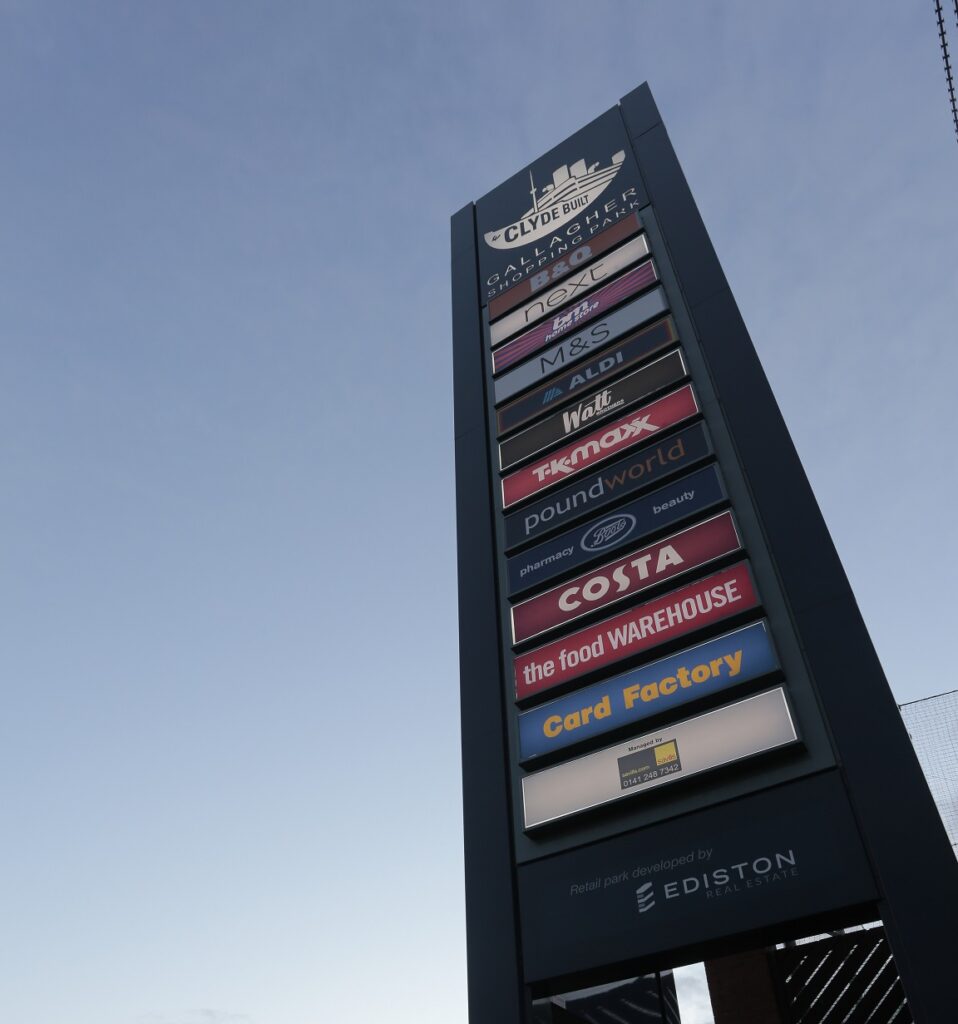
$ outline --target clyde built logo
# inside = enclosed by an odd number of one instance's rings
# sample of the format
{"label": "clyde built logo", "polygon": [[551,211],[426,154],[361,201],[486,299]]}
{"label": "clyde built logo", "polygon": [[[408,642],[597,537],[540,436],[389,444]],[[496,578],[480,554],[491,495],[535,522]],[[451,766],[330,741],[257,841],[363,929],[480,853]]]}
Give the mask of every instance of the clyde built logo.
{"label": "clyde built logo", "polygon": [[577,160],[572,166],[562,165],[553,172],[552,182],[538,191],[530,169],[530,190],[533,205],[519,220],[505,227],[484,234],[485,243],[494,249],[509,249],[539,240],[571,219],[575,215],[595,202],[616,176],[625,159],[625,152],[620,150],[612,156],[610,165],[602,167],[597,163],[587,166],[584,159]]}

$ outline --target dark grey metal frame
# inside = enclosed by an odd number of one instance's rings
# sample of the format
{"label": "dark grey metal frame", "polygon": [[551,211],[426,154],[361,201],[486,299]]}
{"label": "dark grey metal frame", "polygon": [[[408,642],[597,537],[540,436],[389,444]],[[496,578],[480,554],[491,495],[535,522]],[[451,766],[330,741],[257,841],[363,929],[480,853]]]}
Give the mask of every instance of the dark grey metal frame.
{"label": "dark grey metal frame", "polygon": [[[954,918],[958,905],[958,867],[830,537],[647,85],[643,85],[619,103],[652,209],[641,212],[656,253],[665,256],[682,302],[675,308],[681,334],[698,339],[689,354],[704,361],[741,474],[737,486],[747,488],[756,529],[764,538],[768,572],[780,583],[779,614],[787,614],[822,713],[881,897],[876,910],[884,922],[915,1019],[923,1024],[949,1021],[955,1012],[951,971],[958,958]],[[502,627],[508,616],[499,599],[500,555],[496,544],[498,510],[494,496],[493,456],[477,262],[474,205],[468,204],[452,219],[452,275],[464,822],[470,1020],[475,1024],[519,1024],[527,1019],[530,994],[523,975],[517,891],[517,862],[551,851],[546,843],[531,854],[528,840],[517,827],[517,773],[512,761]],[[576,841],[602,841],[602,822],[582,830]],[[868,679],[868,707],[862,707],[858,680]],[[818,771],[828,767],[818,740]],[[680,809],[694,811],[694,799]],[[555,851],[570,845],[557,840]]]}

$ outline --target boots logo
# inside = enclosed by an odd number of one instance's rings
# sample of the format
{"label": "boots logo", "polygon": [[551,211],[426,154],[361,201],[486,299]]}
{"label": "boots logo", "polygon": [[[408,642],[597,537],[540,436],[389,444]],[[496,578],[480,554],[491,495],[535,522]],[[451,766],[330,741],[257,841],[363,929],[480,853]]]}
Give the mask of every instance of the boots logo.
{"label": "boots logo", "polygon": [[654,887],[652,882],[647,882],[635,890],[636,899],[639,913],[642,914],[655,907],[655,894]]}
{"label": "boots logo", "polygon": [[600,552],[612,544],[625,539],[636,528],[637,522],[635,515],[623,513],[607,517],[594,526],[585,534],[580,542],[582,550],[588,552]]}
{"label": "boots logo", "polygon": [[597,163],[587,166],[584,159],[577,160],[572,166],[562,165],[553,172],[551,182],[538,191],[530,169],[530,190],[532,205],[519,220],[503,228],[485,233],[484,238],[487,245],[495,249],[509,249],[536,241],[549,234],[595,202],[616,176],[625,159],[625,152],[621,150],[612,156],[610,164],[604,167]]}

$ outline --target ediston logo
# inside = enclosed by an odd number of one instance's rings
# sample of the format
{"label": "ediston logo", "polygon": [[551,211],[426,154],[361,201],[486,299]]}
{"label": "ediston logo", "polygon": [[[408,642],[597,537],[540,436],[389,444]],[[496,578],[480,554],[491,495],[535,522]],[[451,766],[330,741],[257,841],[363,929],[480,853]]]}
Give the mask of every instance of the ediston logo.
{"label": "ediston logo", "polygon": [[687,385],[619,419],[607,427],[596,430],[579,441],[558,450],[551,458],[516,471],[502,480],[503,507],[506,508],[586,468],[634,445],[657,432],[697,413],[699,408],[692,386]]}
{"label": "ediston logo", "polygon": [[564,164],[553,171],[551,183],[537,189],[530,169],[530,187],[532,206],[515,222],[502,228],[485,233],[484,238],[487,245],[495,249],[508,249],[536,241],[560,227],[595,201],[616,176],[625,159],[625,152],[621,150],[613,155],[608,166],[603,167],[596,163],[586,166],[585,159],[579,159],[570,167]]}
{"label": "ediston logo", "polygon": [[545,391],[542,400],[542,404],[545,405],[562,396],[562,390],[554,387],[551,387]]}
{"label": "ediston logo", "polygon": [[647,882],[635,890],[635,895],[639,914],[644,913],[653,908],[656,903],[653,882]]}
{"label": "ediston logo", "polygon": [[[667,907],[669,901],[692,896],[703,897],[708,900],[730,896],[740,892],[783,882],[799,875],[798,859],[793,848],[786,851],[778,851],[700,873],[685,876],[675,880],[660,883],[664,903]],[[639,913],[643,913],[655,906],[657,894],[653,882],[647,882],[635,890]],[[674,859],[684,861],[695,856],[690,854],[685,857]],[[712,855],[711,850],[699,852]]]}
{"label": "ediston logo", "polygon": [[574,307],[565,310],[505,343],[491,353],[493,374],[498,375],[511,366],[536,352],[545,346],[617,305],[638,292],[658,282],[658,274],[654,261],[650,259],[610,281]]}
{"label": "ediston logo", "polygon": [[581,549],[588,552],[600,552],[610,545],[627,537],[635,528],[637,521],[634,515],[627,514],[609,516],[593,526],[580,542]]}

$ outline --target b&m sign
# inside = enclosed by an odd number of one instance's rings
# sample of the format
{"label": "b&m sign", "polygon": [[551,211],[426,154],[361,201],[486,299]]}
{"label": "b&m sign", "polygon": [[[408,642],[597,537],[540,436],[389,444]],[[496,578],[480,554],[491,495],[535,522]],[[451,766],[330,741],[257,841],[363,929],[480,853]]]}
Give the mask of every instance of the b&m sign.
{"label": "b&m sign", "polygon": [[763,620],[750,625],[541,705],[521,714],[519,718],[520,758],[525,761],[553,752],[687,704],[706,696],[731,689],[775,672],[779,665],[766,624]]}

